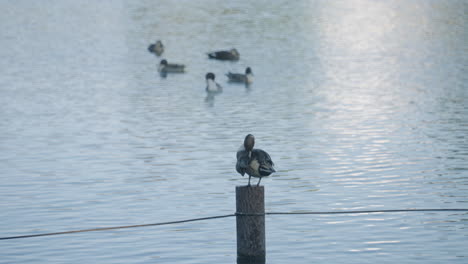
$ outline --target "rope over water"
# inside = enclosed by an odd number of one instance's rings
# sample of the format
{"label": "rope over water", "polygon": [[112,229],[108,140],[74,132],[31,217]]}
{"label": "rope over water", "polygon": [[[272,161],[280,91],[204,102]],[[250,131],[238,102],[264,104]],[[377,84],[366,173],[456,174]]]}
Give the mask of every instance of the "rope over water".
{"label": "rope over water", "polygon": [[216,219],[238,216],[254,216],[277,215],[315,215],[358,214],[381,213],[390,213],[413,212],[468,212],[468,209],[461,209],[455,208],[453,209],[402,209],[380,210],[367,210],[333,211],[324,211],[284,212],[267,212],[264,214],[251,214],[239,212],[232,214],[223,215],[190,219],[166,222],[133,225],[109,227],[87,229],[58,232],[23,235],[18,236],[0,237],[0,240],[5,240],[27,238],[58,235],[89,232],[112,230],[145,227],[167,225],[183,223]]}
{"label": "rope over water", "polygon": [[65,234],[80,233],[86,232],[101,231],[132,228],[144,227],[155,226],[175,224],[190,222],[200,221],[213,219],[231,217],[236,215],[234,214],[230,214],[228,215],[224,215],[208,217],[198,218],[183,220],[167,222],[156,223],[146,224],[133,225],[121,226],[111,227],[97,228],[89,229],[77,230],[58,232],[46,233],[26,235],[6,237],[0,237],[0,240],[16,239],[23,238],[27,238],[45,236],[61,235]]}
{"label": "rope over water", "polygon": [[273,215],[312,215],[312,214],[316,215],[339,214],[358,214],[381,213],[388,213],[411,212],[444,212],[451,211],[468,212],[468,209],[392,209],[388,210],[361,210],[339,211],[311,211],[289,212],[267,212],[264,214],[253,214],[241,213],[237,212],[236,215],[243,216],[252,216]]}

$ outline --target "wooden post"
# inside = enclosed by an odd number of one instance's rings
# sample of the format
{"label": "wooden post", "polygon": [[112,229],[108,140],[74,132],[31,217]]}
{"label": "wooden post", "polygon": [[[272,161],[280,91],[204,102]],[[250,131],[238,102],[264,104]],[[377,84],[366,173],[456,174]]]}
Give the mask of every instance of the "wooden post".
{"label": "wooden post", "polygon": [[[236,186],[236,205],[237,247],[237,263],[265,263],[265,223],[264,190],[264,186]],[[258,214],[256,215],[242,215],[244,214]]]}

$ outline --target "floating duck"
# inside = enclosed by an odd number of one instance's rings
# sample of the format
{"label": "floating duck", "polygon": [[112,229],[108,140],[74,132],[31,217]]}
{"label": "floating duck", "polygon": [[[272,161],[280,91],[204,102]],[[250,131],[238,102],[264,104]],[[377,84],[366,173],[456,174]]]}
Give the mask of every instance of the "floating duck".
{"label": "floating duck", "polygon": [[257,185],[258,187],[262,178],[262,177],[266,177],[275,172],[274,168],[274,164],[270,157],[268,153],[260,149],[254,149],[255,139],[252,134],[248,134],[245,138],[244,142],[237,152],[237,156],[236,171],[242,175],[243,177],[246,172],[249,176],[248,186],[250,186],[250,181],[251,177],[255,177],[259,178]]}
{"label": "floating duck", "polygon": [[207,84],[206,91],[209,93],[219,93],[223,91],[222,86],[215,82],[215,74],[210,72],[208,72],[205,77],[206,79]]}
{"label": "floating duck", "polygon": [[228,72],[226,75],[228,78],[230,82],[234,82],[241,83],[249,84],[253,82],[253,75],[252,71],[250,67],[247,67],[245,71],[245,74],[238,73],[234,73]]}
{"label": "floating duck", "polygon": [[158,56],[160,56],[164,51],[164,46],[160,40],[158,40],[155,44],[151,44],[148,48],[148,51],[152,53],[154,53]]}
{"label": "floating duck", "polygon": [[168,60],[163,59],[160,63],[158,69],[159,72],[164,74],[165,73],[181,73],[185,71],[185,65],[181,64],[170,64],[166,61]]}
{"label": "floating duck", "polygon": [[224,60],[232,60],[234,61],[239,60],[240,55],[238,51],[234,48],[228,51],[217,51],[209,53],[208,52],[208,57],[213,59]]}

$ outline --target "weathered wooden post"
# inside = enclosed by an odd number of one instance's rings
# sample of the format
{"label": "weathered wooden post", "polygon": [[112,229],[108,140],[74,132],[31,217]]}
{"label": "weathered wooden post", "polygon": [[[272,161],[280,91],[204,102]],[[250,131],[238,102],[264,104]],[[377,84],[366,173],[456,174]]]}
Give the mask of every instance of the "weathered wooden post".
{"label": "weathered wooden post", "polygon": [[265,263],[265,223],[264,190],[264,186],[236,186],[236,211],[237,241],[237,263]]}

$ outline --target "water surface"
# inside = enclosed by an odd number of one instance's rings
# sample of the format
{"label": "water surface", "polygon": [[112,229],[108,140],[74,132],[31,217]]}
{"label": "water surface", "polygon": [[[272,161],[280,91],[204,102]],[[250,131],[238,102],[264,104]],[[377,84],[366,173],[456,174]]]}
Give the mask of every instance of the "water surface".
{"label": "water surface", "polygon": [[[248,182],[234,171],[235,152],[248,132],[256,135],[258,147],[269,152],[276,164],[277,173],[261,182],[266,186],[266,211],[312,211],[423,208],[468,208],[468,96],[467,3],[463,1],[274,1],[237,1],[228,3],[215,1],[42,1],[1,2],[0,61],[0,207],[2,221],[0,237],[110,226],[151,223],[233,213],[235,209],[235,186]],[[411,213],[317,216],[270,216],[266,217],[267,239],[267,263],[377,263],[467,263],[468,215],[461,212],[437,213]],[[1,241],[0,263],[236,263],[235,218],[223,219],[167,226]],[[146,51],[147,45],[161,38],[166,47],[163,59],[187,65],[187,73],[162,77],[155,72],[160,59]],[[253,69],[255,80],[251,87],[228,84],[224,72],[242,72],[248,65]],[[207,60],[206,52],[232,47],[239,49],[242,58],[235,63]],[[212,98],[206,96],[204,74],[213,71],[225,92]]]}

